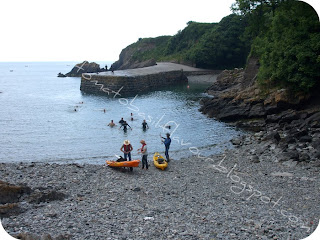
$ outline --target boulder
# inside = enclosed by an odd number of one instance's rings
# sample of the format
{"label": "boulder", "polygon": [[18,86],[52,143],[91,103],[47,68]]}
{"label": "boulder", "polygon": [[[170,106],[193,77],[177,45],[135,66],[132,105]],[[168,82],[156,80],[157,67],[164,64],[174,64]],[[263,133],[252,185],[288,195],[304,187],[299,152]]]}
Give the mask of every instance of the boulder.
{"label": "boulder", "polygon": [[263,138],[264,141],[269,140],[270,140],[276,143],[280,143],[278,142],[282,139],[281,138],[278,132],[274,131],[270,133]]}
{"label": "boulder", "polygon": [[307,135],[305,136],[303,136],[299,138],[299,142],[312,142],[312,137]]}
{"label": "boulder", "polygon": [[12,215],[17,215],[23,212],[23,209],[20,208],[18,203],[9,203],[5,204],[0,204],[0,218],[8,217]]}
{"label": "boulder", "polygon": [[57,77],[68,77],[66,75],[61,73],[62,72],[59,72]]}
{"label": "boulder", "polygon": [[40,191],[34,192],[29,198],[29,202],[33,203],[48,202],[58,200],[63,200],[66,196],[66,194],[59,192],[55,190],[50,191],[46,190],[41,192]]}
{"label": "boulder", "polygon": [[23,240],[67,240],[71,239],[71,236],[69,235],[58,235],[57,237],[53,237],[49,234],[44,234],[40,236],[32,233],[28,233],[25,232],[21,233],[17,234],[19,235],[14,236],[15,238]]}
{"label": "boulder", "polygon": [[297,150],[288,150],[287,152],[283,152],[280,157],[279,161],[282,162],[291,160],[296,161],[300,160],[299,159],[299,154]]}
{"label": "boulder", "polygon": [[[71,71],[64,75],[65,74],[61,74],[61,78],[62,76],[71,77],[81,77],[83,73],[98,73],[103,71],[104,70],[100,68],[100,65],[94,62],[92,62],[84,61],[84,62],[76,64],[72,69]],[[58,75],[59,77],[59,74]]]}
{"label": "boulder", "polygon": [[30,194],[31,190],[29,187],[21,185],[14,185],[6,182],[0,181],[0,204],[13,203],[14,203],[18,202],[20,197],[25,194]]}

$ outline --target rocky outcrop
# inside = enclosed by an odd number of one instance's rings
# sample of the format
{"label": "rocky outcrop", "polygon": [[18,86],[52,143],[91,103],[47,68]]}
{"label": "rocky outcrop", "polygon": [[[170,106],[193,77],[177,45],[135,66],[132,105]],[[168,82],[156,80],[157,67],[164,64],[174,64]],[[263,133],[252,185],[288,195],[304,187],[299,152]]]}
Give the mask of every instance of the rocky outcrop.
{"label": "rocky outcrop", "polygon": [[0,181],[0,204],[13,203],[14,203],[18,202],[20,197],[25,194],[30,194],[31,190],[29,187],[21,185],[14,185],[6,182]]}
{"label": "rocky outcrop", "polygon": [[[262,92],[257,83],[256,78],[259,67],[259,63],[257,59],[250,59],[246,69],[225,70],[218,76],[217,80],[212,86],[207,89],[207,93],[213,96],[212,98],[205,98],[201,100],[201,111],[209,116],[220,120],[229,122],[235,126],[262,133],[260,141],[271,144],[275,144],[279,150],[279,154],[276,156],[280,162],[297,161],[308,161],[320,159],[320,128],[320,110],[319,97],[306,94],[297,94],[293,95],[286,89],[272,89],[267,92]],[[237,140],[233,140],[233,144],[238,145],[241,143]],[[290,162],[290,165],[295,164]]]}
{"label": "rocky outcrop", "polygon": [[61,73],[62,72],[59,72],[57,77],[68,77],[66,75]]}
{"label": "rocky outcrop", "polygon": [[67,195],[56,190],[44,189],[40,189],[42,190],[36,189],[32,190],[30,187],[23,185],[16,185],[1,181],[0,182],[0,217],[7,217],[13,215],[17,215],[25,211],[25,209],[21,207],[21,202],[24,202],[24,205],[29,204],[38,204],[42,202],[47,202],[59,200],[63,200]]}
{"label": "rocky outcrop", "polygon": [[259,67],[259,63],[257,59],[250,59],[246,69],[224,70],[218,77],[216,83],[207,89],[208,94],[213,95],[213,98],[201,99],[202,106],[200,110],[204,113],[221,120],[234,122],[244,120],[259,118],[265,119],[269,121],[277,117],[271,114],[279,114],[289,109],[299,109],[309,99],[310,95],[297,94],[293,96],[289,94],[288,89],[275,89],[271,90],[267,93],[262,92],[257,83],[256,78]]}
{"label": "rocky outcrop", "polygon": [[100,65],[94,62],[89,63],[88,61],[84,61],[84,62],[76,64],[72,69],[71,71],[66,74],[59,73],[58,76],[59,77],[81,77],[83,73],[96,73],[101,72],[106,70],[102,68],[100,68]]}

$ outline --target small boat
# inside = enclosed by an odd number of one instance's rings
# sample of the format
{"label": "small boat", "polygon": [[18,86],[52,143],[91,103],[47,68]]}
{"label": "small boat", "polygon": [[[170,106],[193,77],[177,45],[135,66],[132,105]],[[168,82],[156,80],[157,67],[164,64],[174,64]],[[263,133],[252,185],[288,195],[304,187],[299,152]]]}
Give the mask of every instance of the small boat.
{"label": "small boat", "polygon": [[156,152],[153,157],[153,161],[156,168],[158,168],[162,170],[166,169],[168,165],[168,162],[157,152]]}
{"label": "small boat", "polygon": [[124,161],[120,162],[114,161],[108,161],[107,159],[106,164],[110,167],[138,167],[140,162],[140,160]]}

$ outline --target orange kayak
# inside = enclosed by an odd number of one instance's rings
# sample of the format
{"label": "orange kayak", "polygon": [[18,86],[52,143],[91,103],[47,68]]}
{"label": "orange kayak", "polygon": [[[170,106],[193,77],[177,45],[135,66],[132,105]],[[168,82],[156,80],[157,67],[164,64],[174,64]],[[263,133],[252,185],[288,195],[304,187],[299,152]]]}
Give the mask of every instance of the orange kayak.
{"label": "orange kayak", "polygon": [[125,161],[121,162],[113,161],[108,161],[107,159],[106,163],[108,166],[113,167],[138,167],[140,162],[140,160]]}

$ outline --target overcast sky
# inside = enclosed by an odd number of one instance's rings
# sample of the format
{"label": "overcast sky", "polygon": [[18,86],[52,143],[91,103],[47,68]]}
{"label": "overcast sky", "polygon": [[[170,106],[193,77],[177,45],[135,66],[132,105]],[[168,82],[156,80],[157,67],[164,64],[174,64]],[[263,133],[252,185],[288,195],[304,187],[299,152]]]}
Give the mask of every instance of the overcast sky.
{"label": "overcast sky", "polygon": [[[0,19],[1,32],[0,45],[0,61],[113,61],[117,60],[122,49],[141,38],[176,34],[178,30],[185,28],[188,21],[207,22],[218,22],[225,16],[231,14],[230,7],[234,0],[163,0],[159,1],[141,0],[89,0],[57,0],[53,1],[33,0],[2,1]],[[313,5],[319,11],[320,0],[305,0]]]}

